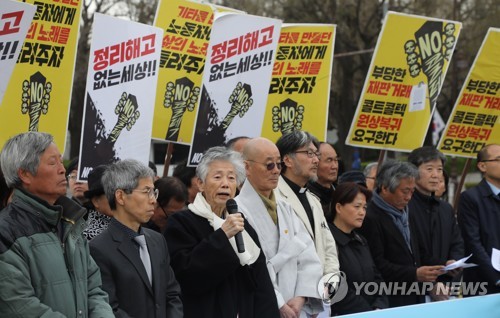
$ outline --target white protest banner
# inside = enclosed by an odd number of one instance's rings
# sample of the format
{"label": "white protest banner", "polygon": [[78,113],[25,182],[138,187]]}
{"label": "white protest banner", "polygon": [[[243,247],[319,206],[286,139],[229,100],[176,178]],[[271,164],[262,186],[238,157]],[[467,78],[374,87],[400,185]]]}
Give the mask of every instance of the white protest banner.
{"label": "white protest banner", "polygon": [[7,0],[4,0],[0,9],[0,106],[18,57],[35,12],[36,7],[29,4]]}
{"label": "white protest banner", "polygon": [[199,94],[200,90],[211,31],[215,11],[227,12],[226,11],[236,12],[236,10],[207,3],[201,3],[196,1],[176,0],[159,0],[154,25],[164,30],[159,70],[152,139],[163,140],[175,143],[190,144],[193,133]]}
{"label": "white protest banner", "polygon": [[86,180],[90,171],[98,165],[108,163],[127,158],[135,159],[148,164],[157,81],[159,59],[161,50],[162,32],[160,28],[108,16],[96,13],[94,17],[93,34],[90,53],[87,83],[87,90],[80,148],[80,156],[78,176],[78,180]]}
{"label": "white protest banner", "polygon": [[197,165],[204,151],[213,146],[218,146],[235,137],[242,136],[254,137],[260,135],[266,107],[275,54],[280,34],[281,20],[233,13],[216,13],[211,35],[202,83],[201,98],[199,104],[194,133],[188,161],[188,165]]}

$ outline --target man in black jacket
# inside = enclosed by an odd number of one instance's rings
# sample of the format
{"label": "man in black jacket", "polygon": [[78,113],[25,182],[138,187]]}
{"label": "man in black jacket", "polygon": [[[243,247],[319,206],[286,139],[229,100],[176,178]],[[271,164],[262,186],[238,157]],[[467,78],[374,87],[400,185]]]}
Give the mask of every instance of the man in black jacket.
{"label": "man in black jacket", "polygon": [[367,240],[375,263],[386,283],[396,286],[388,296],[390,307],[395,307],[420,303],[424,301],[421,289],[412,291],[417,282],[434,282],[441,273],[442,266],[421,266],[417,239],[415,235],[416,231],[409,219],[407,206],[415,189],[415,180],[419,174],[416,167],[410,163],[394,161],[386,161],[378,170],[376,181],[376,191],[374,191],[372,201],[368,204],[367,213],[361,231]]}
{"label": "man in black jacket", "polygon": [[460,199],[458,207],[458,221],[465,244],[465,249],[466,255],[473,254],[470,261],[479,265],[478,267],[469,268],[464,270],[464,281],[474,283],[487,283],[487,294],[500,293],[500,272],[493,268],[491,260],[491,256],[493,248],[500,250],[500,144],[491,144],[484,147],[477,155],[477,166],[483,175],[483,180],[476,186],[462,193]]}
{"label": "man in black jacket", "polygon": [[330,204],[332,199],[332,195],[335,188],[333,185],[337,180],[338,174],[338,163],[340,159],[332,145],[325,142],[320,142],[317,146],[319,152],[317,174],[317,181],[308,181],[307,188],[319,198],[327,221],[331,222]]}
{"label": "man in black jacket", "polygon": [[[435,197],[434,194],[439,188],[439,181],[443,174],[443,167],[445,160],[445,156],[433,147],[425,146],[413,150],[407,160],[418,168],[418,176],[416,180],[416,189],[409,204],[409,210],[410,220],[414,225],[420,251],[421,260],[423,265],[447,265],[452,263],[459,259],[463,258],[464,254],[463,241],[460,234],[452,206],[448,203]],[[447,300],[449,293],[442,293],[443,289],[438,287],[438,282],[435,289],[430,293],[430,297],[434,300]],[[455,270],[440,276],[438,281],[442,282],[451,281],[452,278],[459,274],[460,270]]]}
{"label": "man in black jacket", "polygon": [[147,166],[135,160],[127,159],[108,166],[102,177],[103,186],[111,208],[113,212],[113,216],[107,229],[90,242],[90,252],[100,268],[103,282],[103,288],[109,295],[110,304],[116,317],[162,318],[166,317],[183,318],[183,308],[180,298],[180,288],[170,266],[170,257],[165,239],[161,234],[141,226],[149,220],[153,214],[158,192],[154,187],[154,172]]}

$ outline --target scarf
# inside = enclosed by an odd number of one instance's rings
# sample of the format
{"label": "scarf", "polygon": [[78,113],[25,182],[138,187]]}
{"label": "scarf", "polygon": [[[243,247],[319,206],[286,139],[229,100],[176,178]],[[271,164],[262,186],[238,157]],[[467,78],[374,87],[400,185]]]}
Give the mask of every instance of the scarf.
{"label": "scarf", "polygon": [[[195,214],[206,219],[209,223],[214,229],[214,231],[219,229],[225,221],[214,213],[206,200],[200,191],[196,196],[194,202],[188,205],[189,210],[190,210]],[[240,261],[241,266],[253,264],[258,258],[260,254],[260,249],[247,232],[244,230],[241,232],[244,243],[245,249],[245,253],[238,253],[235,239],[236,238],[232,237],[228,240]]]}
{"label": "scarf", "polygon": [[264,196],[259,193],[257,193],[262,200],[269,214],[275,225],[277,225],[278,224],[277,207],[276,199],[275,198],[273,190],[271,193],[271,197],[269,198],[268,198]]}
{"label": "scarf", "polygon": [[410,251],[411,251],[409,222],[408,217],[409,217],[408,210],[408,205],[401,211],[384,201],[382,197],[375,191],[373,193],[372,202],[390,216],[397,229],[400,231]]}

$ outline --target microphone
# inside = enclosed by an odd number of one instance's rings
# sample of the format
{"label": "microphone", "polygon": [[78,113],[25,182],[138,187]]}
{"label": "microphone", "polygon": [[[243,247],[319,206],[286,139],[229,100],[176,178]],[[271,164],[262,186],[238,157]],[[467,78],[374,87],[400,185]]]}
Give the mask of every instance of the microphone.
{"label": "microphone", "polygon": [[[229,214],[233,214],[238,212],[238,206],[235,200],[234,199],[230,199],[226,201],[226,208]],[[237,247],[238,252],[240,253],[244,253],[245,251],[244,243],[241,231],[235,235],[235,239]]]}

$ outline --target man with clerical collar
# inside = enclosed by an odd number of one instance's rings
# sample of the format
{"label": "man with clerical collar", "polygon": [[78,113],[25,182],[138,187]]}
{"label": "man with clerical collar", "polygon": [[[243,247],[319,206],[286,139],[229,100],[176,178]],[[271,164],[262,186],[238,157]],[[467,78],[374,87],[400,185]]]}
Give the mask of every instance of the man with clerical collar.
{"label": "man with clerical collar", "polygon": [[314,143],[315,138],[307,132],[301,131],[294,131],[280,137],[276,144],[280,153],[282,164],[281,176],[279,177],[277,192],[279,197],[291,204],[294,211],[301,220],[315,244],[316,251],[322,264],[324,274],[338,273],[339,269],[339,264],[335,242],[327,224],[320,201],[318,198],[305,188],[308,182],[317,180],[318,159],[319,153]]}

